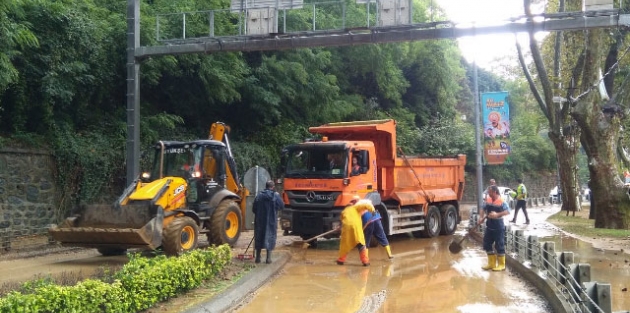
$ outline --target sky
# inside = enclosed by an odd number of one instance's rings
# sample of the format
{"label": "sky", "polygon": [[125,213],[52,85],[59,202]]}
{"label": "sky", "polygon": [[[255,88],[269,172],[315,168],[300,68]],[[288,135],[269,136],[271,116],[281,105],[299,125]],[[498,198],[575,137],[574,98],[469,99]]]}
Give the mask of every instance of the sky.
{"label": "sky", "polygon": [[[523,4],[523,0],[434,0],[438,5],[444,9],[450,20],[457,24],[462,23],[469,23],[473,22],[482,24],[492,22],[505,20],[514,17],[524,15]],[[489,35],[459,38],[458,42],[463,55],[469,62],[475,61],[477,65],[487,70],[491,69],[493,59],[510,55],[517,64],[517,59],[514,34],[497,34],[495,35]]]}

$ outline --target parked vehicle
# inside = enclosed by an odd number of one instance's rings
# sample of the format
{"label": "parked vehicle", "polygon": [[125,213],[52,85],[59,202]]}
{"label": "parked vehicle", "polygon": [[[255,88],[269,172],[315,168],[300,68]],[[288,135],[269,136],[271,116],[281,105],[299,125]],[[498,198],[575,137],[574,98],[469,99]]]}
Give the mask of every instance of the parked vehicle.
{"label": "parked vehicle", "polygon": [[[321,140],[304,142],[286,147],[283,151],[282,158],[284,176],[282,181],[285,206],[280,218],[282,229],[287,233],[308,238],[336,228],[340,223],[340,213],[355,195],[371,200],[381,215],[386,235],[410,232],[427,237],[453,234],[461,220],[459,204],[463,194],[465,155],[449,157],[414,157],[397,154],[395,120],[381,120],[332,123],[308,129],[311,133],[323,136]],[[358,166],[352,166],[352,158],[357,158]]]}
{"label": "parked vehicle", "polygon": [[560,195],[559,192],[559,188],[560,187],[556,186],[555,187],[551,189],[549,195],[549,199],[550,203],[554,204],[555,203],[560,203],[561,201]]}
{"label": "parked vehicle", "polygon": [[123,193],[114,205],[94,205],[85,207],[78,213],[68,218],[58,227],[52,227],[49,232],[53,239],[67,246],[95,247],[103,255],[124,254],[128,248],[156,249],[162,247],[167,255],[177,255],[197,247],[199,233],[205,233],[210,243],[235,245],[243,228],[247,196],[250,192],[240,184],[227,139],[227,127],[221,123],[216,123],[211,126],[210,139],[189,142],[169,141],[160,141],[154,145],[154,157],[152,169],[140,175]]}

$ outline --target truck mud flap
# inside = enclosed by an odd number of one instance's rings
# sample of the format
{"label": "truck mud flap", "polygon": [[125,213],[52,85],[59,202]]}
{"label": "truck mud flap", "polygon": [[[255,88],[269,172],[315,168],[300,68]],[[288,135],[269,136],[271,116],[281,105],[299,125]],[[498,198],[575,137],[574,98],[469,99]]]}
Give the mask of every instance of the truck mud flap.
{"label": "truck mud flap", "polygon": [[85,207],[79,215],[68,218],[62,225],[49,229],[50,236],[55,240],[66,246],[92,247],[97,248],[102,247],[125,248],[144,248],[155,249],[161,245],[164,212],[161,208],[142,203],[122,206],[100,205]]}

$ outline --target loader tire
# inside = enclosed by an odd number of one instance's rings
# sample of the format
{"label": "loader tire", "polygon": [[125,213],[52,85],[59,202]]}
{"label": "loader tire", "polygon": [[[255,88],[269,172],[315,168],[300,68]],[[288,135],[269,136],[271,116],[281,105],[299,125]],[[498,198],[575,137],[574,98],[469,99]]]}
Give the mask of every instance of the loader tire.
{"label": "loader tire", "polygon": [[225,200],[220,203],[212,215],[209,228],[208,239],[209,243],[219,245],[224,244],[228,244],[233,247],[236,243],[240,235],[242,228],[242,222],[240,208],[237,203],[231,200]]}
{"label": "loader tire", "polygon": [[97,250],[101,255],[106,256],[112,256],[125,255],[127,251],[127,249],[121,248],[97,248]]}
{"label": "loader tire", "polygon": [[197,248],[199,232],[198,226],[192,218],[186,216],[182,217],[177,217],[164,229],[162,246],[165,254],[171,256],[178,256],[186,252]]}

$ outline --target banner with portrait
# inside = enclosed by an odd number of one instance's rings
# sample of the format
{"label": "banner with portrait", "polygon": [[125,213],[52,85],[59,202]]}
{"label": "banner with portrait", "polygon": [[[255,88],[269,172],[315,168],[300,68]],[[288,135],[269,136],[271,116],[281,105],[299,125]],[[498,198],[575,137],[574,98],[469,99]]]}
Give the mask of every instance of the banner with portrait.
{"label": "banner with portrait", "polygon": [[510,135],[510,122],[508,96],[508,92],[492,92],[488,93],[482,93],[481,100],[483,123],[483,130],[484,164],[493,165],[510,163],[509,155],[511,150]]}

